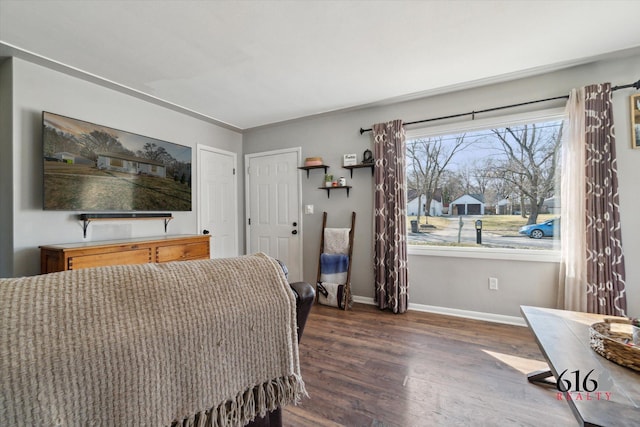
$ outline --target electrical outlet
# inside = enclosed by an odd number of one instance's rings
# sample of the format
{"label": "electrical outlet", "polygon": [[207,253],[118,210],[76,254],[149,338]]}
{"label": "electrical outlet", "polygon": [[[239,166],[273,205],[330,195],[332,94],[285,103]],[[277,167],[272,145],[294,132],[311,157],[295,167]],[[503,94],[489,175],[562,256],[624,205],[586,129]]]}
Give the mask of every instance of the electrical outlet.
{"label": "electrical outlet", "polygon": [[492,290],[498,290],[498,279],[494,277],[490,277],[489,280],[489,289]]}

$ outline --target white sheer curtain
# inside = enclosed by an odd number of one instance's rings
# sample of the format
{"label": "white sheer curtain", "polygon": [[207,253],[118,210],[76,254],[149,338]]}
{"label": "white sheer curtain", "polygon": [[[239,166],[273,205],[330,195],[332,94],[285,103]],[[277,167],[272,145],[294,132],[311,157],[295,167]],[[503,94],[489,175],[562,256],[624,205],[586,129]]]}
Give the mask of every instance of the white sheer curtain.
{"label": "white sheer curtain", "polygon": [[561,240],[562,244],[558,299],[558,307],[569,310],[624,316],[627,308],[625,278],[625,267],[621,234],[615,138],[612,107],[612,90],[610,82],[586,86],[572,91],[567,106],[567,117],[563,141],[561,191]]}
{"label": "white sheer curtain", "polygon": [[586,156],[585,139],[585,88],[571,90],[566,109],[566,117],[564,125],[561,162],[561,239],[562,243],[558,297],[558,307],[568,310],[587,312],[586,284],[587,280],[586,243],[585,206],[585,160]]}

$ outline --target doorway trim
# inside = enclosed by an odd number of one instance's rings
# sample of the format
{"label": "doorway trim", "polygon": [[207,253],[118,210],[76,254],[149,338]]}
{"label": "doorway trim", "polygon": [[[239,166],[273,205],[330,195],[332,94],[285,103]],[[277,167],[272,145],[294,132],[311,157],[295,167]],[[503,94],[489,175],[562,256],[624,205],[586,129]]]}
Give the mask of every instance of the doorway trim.
{"label": "doorway trim", "polygon": [[203,226],[200,211],[201,204],[204,196],[202,193],[203,189],[202,182],[202,159],[201,152],[204,151],[229,156],[232,158],[234,167],[233,182],[234,191],[233,192],[232,201],[234,208],[234,215],[238,220],[234,234],[234,242],[236,250],[236,256],[242,252],[239,246],[239,225],[240,219],[238,215],[239,211],[238,206],[238,177],[239,173],[237,157],[237,153],[217,148],[202,144],[197,144],[197,173],[198,177],[197,188],[197,209],[196,213],[197,223],[197,234],[200,234]]}

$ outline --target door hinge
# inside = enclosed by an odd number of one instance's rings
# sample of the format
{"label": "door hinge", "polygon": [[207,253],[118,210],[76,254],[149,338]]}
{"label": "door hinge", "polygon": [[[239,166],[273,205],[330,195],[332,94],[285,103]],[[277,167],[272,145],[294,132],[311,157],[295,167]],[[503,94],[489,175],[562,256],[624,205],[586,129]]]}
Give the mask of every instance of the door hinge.
{"label": "door hinge", "polygon": [[234,167],[232,173],[234,175],[236,174],[236,170]]}
{"label": "door hinge", "polygon": [[251,225],[251,220],[249,217],[248,221],[248,225]]}

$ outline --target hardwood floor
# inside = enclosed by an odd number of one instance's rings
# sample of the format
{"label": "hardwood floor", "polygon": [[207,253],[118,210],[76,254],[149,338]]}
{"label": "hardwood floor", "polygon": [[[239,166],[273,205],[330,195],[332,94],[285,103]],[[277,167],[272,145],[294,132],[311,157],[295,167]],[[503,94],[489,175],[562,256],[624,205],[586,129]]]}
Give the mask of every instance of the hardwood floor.
{"label": "hardwood floor", "polygon": [[527,328],[412,311],[399,316],[364,304],[355,304],[353,310],[348,311],[317,305],[313,307],[300,344],[301,371],[310,397],[296,406],[287,406],[283,413],[283,424],[289,426],[575,426],[576,422],[566,402],[556,400],[555,391],[528,383],[525,373],[547,367],[529,329]]}

